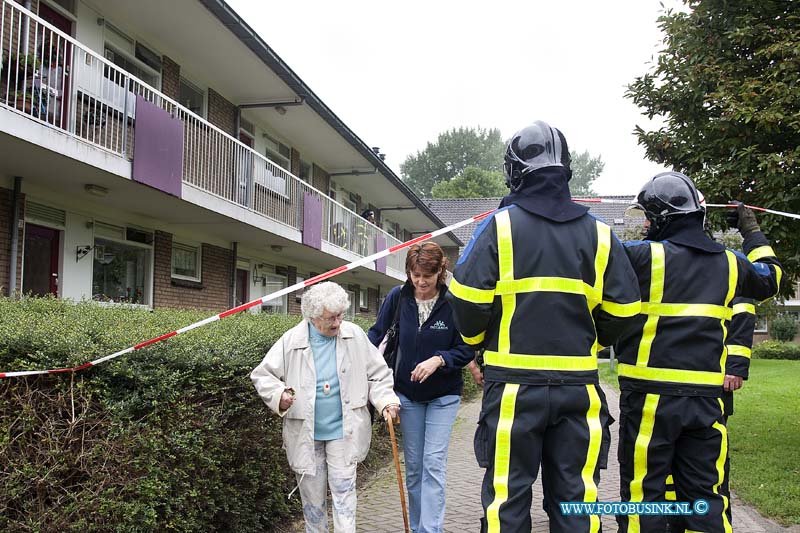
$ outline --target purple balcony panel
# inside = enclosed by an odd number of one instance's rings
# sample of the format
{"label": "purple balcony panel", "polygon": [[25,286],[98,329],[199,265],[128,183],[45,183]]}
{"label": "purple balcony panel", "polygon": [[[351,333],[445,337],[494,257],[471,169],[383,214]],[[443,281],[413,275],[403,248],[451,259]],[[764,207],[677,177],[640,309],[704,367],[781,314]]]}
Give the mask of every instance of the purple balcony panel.
{"label": "purple balcony panel", "polygon": [[302,243],[318,250],[322,248],[322,240],[323,212],[322,199],[316,194],[305,192],[303,198],[303,218]]}
{"label": "purple balcony panel", "polygon": [[[377,252],[387,249],[386,242],[386,237],[382,234],[376,234],[376,252]],[[376,271],[380,272],[385,274],[387,267],[387,257],[383,257],[376,260]]]}
{"label": "purple balcony panel", "polygon": [[136,101],[134,158],[132,171],[134,180],[180,198],[182,185],[184,124],[181,120],[170,116],[167,112],[137,95]]}

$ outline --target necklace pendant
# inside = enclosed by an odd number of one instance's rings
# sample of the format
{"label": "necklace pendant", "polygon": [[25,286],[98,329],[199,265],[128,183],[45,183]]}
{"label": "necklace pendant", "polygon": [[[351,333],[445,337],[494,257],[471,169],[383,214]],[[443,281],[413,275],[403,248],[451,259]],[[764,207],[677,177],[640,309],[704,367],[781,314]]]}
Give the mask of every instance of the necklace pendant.
{"label": "necklace pendant", "polygon": [[330,394],[331,387],[330,386],[329,382],[325,382],[323,386],[323,392],[326,396]]}

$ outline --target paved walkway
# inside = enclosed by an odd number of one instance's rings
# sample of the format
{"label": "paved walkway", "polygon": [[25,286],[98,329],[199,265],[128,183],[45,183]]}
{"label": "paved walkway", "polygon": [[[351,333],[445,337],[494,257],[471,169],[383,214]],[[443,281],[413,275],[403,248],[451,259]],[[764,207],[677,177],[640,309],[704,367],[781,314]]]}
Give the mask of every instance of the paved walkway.
{"label": "paved walkway", "polygon": [[[480,493],[483,471],[476,463],[473,451],[473,436],[480,409],[480,400],[462,404],[449,447],[445,533],[479,532],[481,514]],[[401,533],[403,529],[397,482],[392,463],[380,472],[358,493],[358,531],[368,533]],[[800,531],[797,526],[787,530],[764,518],[734,497],[733,502],[733,520],[735,533],[784,533]],[[612,426],[612,443],[609,455],[609,469],[601,472],[601,482],[599,486],[599,501],[619,501],[618,465],[616,457],[618,423]],[[532,510],[533,532],[548,532],[547,517],[541,509],[542,494],[541,484],[538,479],[535,483]],[[618,420],[618,394],[610,387],[604,386],[613,417]],[[603,530],[607,532],[617,531],[617,525],[613,517],[605,515],[602,519]]]}

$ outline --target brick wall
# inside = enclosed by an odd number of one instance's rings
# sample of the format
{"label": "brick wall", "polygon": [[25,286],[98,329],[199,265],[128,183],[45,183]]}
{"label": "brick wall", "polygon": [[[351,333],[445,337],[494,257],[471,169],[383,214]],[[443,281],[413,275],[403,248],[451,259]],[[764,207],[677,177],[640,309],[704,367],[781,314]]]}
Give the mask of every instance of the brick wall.
{"label": "brick wall", "polygon": [[300,153],[292,147],[291,151],[290,164],[290,172],[295,175],[299,177],[300,173]]}
{"label": "brick wall", "polygon": [[236,106],[212,89],[208,88],[208,115],[207,120],[214,125],[237,138],[239,133],[235,131],[236,117]]}
{"label": "brick wall", "polygon": [[161,91],[167,96],[179,102],[180,88],[180,65],[167,56],[162,56],[162,84]]}
{"label": "brick wall", "polygon": [[[8,296],[9,278],[9,273],[11,254],[11,228],[13,211],[12,204],[13,190],[0,188],[0,294]],[[23,244],[24,238],[23,229],[24,225],[20,224],[18,237],[17,262],[17,290],[21,292],[22,258]],[[19,219],[24,220],[24,195],[20,194],[20,204]]]}
{"label": "brick wall", "polygon": [[317,166],[318,165],[313,165],[312,176],[312,186],[326,194],[328,193],[330,185],[330,177],[328,173],[323,169]]}
{"label": "brick wall", "polygon": [[207,244],[202,244],[201,275],[201,283],[172,279],[171,272],[172,234],[157,231],[155,235],[154,250],[154,298],[153,307],[192,308],[215,310],[229,309],[232,295],[231,281],[233,262],[233,254],[231,250]]}

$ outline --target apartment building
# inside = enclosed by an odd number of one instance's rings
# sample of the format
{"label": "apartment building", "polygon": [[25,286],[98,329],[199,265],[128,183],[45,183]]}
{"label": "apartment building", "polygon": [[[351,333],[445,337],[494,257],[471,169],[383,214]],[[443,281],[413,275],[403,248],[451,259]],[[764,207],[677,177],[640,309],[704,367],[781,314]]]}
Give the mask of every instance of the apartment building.
{"label": "apartment building", "polygon": [[[221,309],[252,300],[444,225],[441,220],[387,167],[379,150],[359,139],[223,0],[0,0],[0,285],[4,294],[20,292],[127,305]],[[385,293],[405,278],[403,252],[335,278],[351,292],[351,315],[374,316]],[[299,312],[299,294],[267,302],[261,309],[273,313]],[[436,239],[442,246],[457,247],[464,244],[452,233]],[[371,209],[378,215],[374,225],[358,214]]]}

